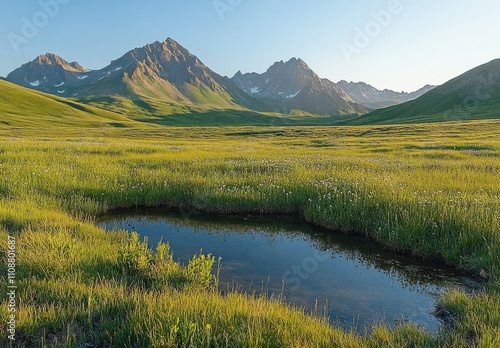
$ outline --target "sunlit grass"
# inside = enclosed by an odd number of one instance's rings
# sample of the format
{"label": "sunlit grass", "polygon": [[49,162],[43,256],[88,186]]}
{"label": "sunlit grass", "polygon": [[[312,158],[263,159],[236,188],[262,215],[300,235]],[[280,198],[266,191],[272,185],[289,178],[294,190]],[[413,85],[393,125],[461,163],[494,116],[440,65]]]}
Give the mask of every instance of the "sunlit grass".
{"label": "sunlit grass", "polygon": [[[18,332],[28,345],[80,346],[86,342],[112,346],[249,346],[374,346],[470,346],[471,342],[483,346],[498,341],[500,233],[500,122],[491,121],[475,123],[381,127],[309,128],[161,128],[91,130],[65,129],[54,135],[54,129],[0,129],[0,238],[6,239],[7,233],[19,235],[19,280],[22,285]],[[95,217],[114,208],[136,206],[170,206],[226,213],[246,212],[299,214],[311,222],[348,232],[365,234],[393,249],[428,257],[435,257],[490,278],[490,293],[471,299],[463,294],[446,295],[442,305],[456,315],[455,327],[434,338],[408,325],[393,331],[381,326],[364,338],[330,327],[327,321],[307,316],[276,301],[233,294],[222,296],[216,292],[189,285],[181,287],[171,279],[187,279],[185,271],[170,263],[158,263],[146,255],[144,265],[123,257],[129,239],[124,233],[108,234],[91,224]],[[132,278],[122,267],[137,264],[138,279]],[[161,271],[145,272],[152,265]],[[162,274],[173,275],[159,282]],[[0,270],[3,277],[5,265],[3,261]]]}

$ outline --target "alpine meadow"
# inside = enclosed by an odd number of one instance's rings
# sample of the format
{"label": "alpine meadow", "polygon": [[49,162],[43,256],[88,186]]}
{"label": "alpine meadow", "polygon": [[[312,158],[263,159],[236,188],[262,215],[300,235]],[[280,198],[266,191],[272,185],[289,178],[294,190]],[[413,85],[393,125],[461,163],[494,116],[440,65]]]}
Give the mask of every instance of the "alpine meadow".
{"label": "alpine meadow", "polygon": [[[397,30],[412,31],[418,49],[426,50],[423,23],[409,29],[411,13],[421,16],[427,5],[396,1],[378,1],[364,26],[333,14],[337,11],[354,16],[363,6],[318,5],[256,4],[234,1],[208,1],[203,15],[174,0],[148,12],[139,5],[123,4],[109,20],[124,36],[113,35],[101,16],[111,6],[49,0],[33,5],[34,16],[21,15],[23,25],[36,27],[38,32],[27,38],[15,15],[0,27],[19,36],[20,53],[10,53],[2,67],[8,73],[0,81],[0,347],[293,347],[500,347],[500,60],[486,49],[480,64],[463,69],[459,59],[448,67],[459,69],[452,75],[444,75],[446,64],[436,57],[426,76],[418,62],[406,77],[397,76],[397,62],[387,71],[376,53],[406,41]],[[383,259],[380,265],[371,263],[356,249],[346,256],[360,268],[380,269],[396,284],[429,297],[433,307],[430,313],[415,301],[415,317],[392,319],[383,308],[372,308],[359,287],[370,289],[378,276],[366,277],[361,284],[339,284],[343,291],[322,288],[317,269],[331,267],[317,259],[300,257],[298,246],[285,251],[294,263],[281,265],[282,254],[264,257],[251,243],[240,246],[254,256],[244,265],[211,252],[205,234],[212,235],[222,250],[229,248],[226,233],[195,225],[199,213],[222,222],[222,228],[256,241],[261,234],[270,238],[270,249],[294,232],[256,229],[250,221],[299,219],[311,227],[311,238],[297,237],[328,259],[344,259],[338,248],[313,240],[320,233],[366,241],[402,258],[423,264],[430,269],[449,269],[471,288],[444,285],[438,294],[410,265],[404,269],[411,281],[400,280],[395,259]],[[256,59],[270,66],[264,73],[238,71],[231,77],[220,75],[172,38],[134,48],[100,69],[90,69],[47,52],[24,64],[20,57],[45,48],[69,53],[64,44],[95,66],[122,46],[147,41],[146,28],[151,23],[161,23],[161,13],[171,15],[148,34],[174,33],[213,61],[225,62],[231,70],[239,56],[261,47]],[[186,257],[155,223],[139,220],[155,234],[154,243],[131,222],[124,228],[110,229],[101,223],[118,212],[125,216],[158,208],[178,214],[180,223],[193,221],[193,246],[199,252]],[[414,82],[409,92],[379,89],[365,82],[332,81],[320,76],[337,64],[333,58],[322,66],[321,51],[342,60],[338,53],[346,44],[356,48],[356,56],[340,67],[355,76],[363,64],[381,64],[368,77],[389,83]],[[273,32],[293,22],[304,24],[294,39]],[[346,308],[347,299],[358,303],[346,318],[332,317],[329,308]],[[268,279],[256,292],[261,280],[251,276],[256,258]],[[235,269],[248,278],[227,284],[220,280]],[[288,56],[290,46],[307,61],[295,58],[273,62],[277,54]],[[370,39],[365,48],[351,42],[352,32]],[[365,326],[355,322],[368,313],[378,319]],[[20,5],[4,5],[14,14],[30,11]],[[249,29],[256,13],[260,14],[262,28]],[[124,23],[135,12],[138,24],[129,29]],[[402,49],[384,53],[400,55],[400,64],[409,57]],[[95,29],[78,17],[82,10],[96,25]],[[326,42],[333,37],[340,40],[332,54]],[[314,297],[314,286],[329,294],[327,299]],[[271,280],[283,285],[280,291],[268,290]],[[439,324],[435,330],[425,326],[429,316]],[[346,278],[355,278],[356,269],[345,268]],[[60,36],[62,22],[75,22]],[[295,286],[287,282],[287,274],[297,275]],[[284,274],[280,279],[271,279],[271,269]],[[342,26],[355,29],[327,35]],[[390,296],[373,290],[373,299]],[[304,290],[288,298],[293,286]],[[457,5],[456,13],[466,13],[465,5]],[[81,48],[70,36],[80,34]],[[236,216],[242,228],[229,223]],[[240,65],[252,66],[248,56]],[[446,0],[441,11],[454,5]],[[219,31],[221,39],[208,38]],[[299,304],[314,301],[313,308]],[[322,41],[323,50],[312,49]],[[183,226],[176,230],[182,240]]]}

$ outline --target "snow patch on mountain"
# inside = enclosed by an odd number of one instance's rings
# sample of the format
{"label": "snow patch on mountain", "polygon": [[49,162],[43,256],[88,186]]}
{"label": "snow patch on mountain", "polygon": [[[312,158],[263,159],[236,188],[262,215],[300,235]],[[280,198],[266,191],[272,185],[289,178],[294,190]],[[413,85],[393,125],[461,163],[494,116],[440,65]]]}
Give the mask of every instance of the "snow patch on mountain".
{"label": "snow patch on mountain", "polygon": [[301,91],[300,89],[299,91],[293,94],[291,94],[285,97],[288,99],[291,99],[297,96]]}
{"label": "snow patch on mountain", "polygon": [[40,81],[38,80],[37,80],[33,82],[29,82],[31,86],[36,87],[40,85]]}

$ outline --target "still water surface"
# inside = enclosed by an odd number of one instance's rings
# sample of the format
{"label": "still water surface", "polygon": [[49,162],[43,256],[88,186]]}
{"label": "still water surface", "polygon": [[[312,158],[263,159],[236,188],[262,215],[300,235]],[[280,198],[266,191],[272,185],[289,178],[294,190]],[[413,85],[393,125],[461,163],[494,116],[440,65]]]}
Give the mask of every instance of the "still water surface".
{"label": "still water surface", "polygon": [[106,216],[100,221],[100,225],[111,231],[117,229],[137,232],[143,237],[148,237],[149,246],[154,247],[161,240],[170,244],[174,259],[186,264],[193,255],[200,252],[222,258],[222,267],[220,275],[220,286],[221,290],[237,288],[241,291],[274,294],[282,294],[284,301],[303,307],[310,311],[314,309],[317,301],[319,311],[323,311],[326,303],[330,323],[337,323],[346,329],[355,329],[361,332],[375,322],[398,323],[404,319],[435,333],[441,323],[433,314],[440,295],[447,289],[462,289],[468,292],[477,290],[481,285],[450,267],[390,252],[373,242],[362,237],[335,233],[317,227],[291,216],[280,216],[264,217],[246,215],[240,216],[223,216],[207,214],[187,215],[176,211],[162,210],[148,210],[116,213]]}

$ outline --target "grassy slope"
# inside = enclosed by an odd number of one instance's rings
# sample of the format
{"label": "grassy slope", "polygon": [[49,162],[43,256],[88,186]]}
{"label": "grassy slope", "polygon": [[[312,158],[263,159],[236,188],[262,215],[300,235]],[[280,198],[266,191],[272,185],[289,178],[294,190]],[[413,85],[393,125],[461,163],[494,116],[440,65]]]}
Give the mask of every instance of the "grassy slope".
{"label": "grassy slope", "polygon": [[348,124],[390,124],[413,123],[440,122],[489,119],[498,119],[500,115],[500,60],[497,59],[467,72],[428,92],[422,96],[414,100],[387,108],[376,110],[360,117]]}
{"label": "grassy slope", "polygon": [[[499,344],[500,302],[498,278],[500,274],[500,187],[498,181],[500,170],[500,121],[458,123],[451,127],[447,124],[379,127],[315,128],[161,128],[90,130],[82,137],[80,130],[68,128],[63,135],[53,136],[53,129],[0,129],[0,138],[9,139],[15,134],[17,142],[0,142],[0,223],[0,238],[5,241],[7,233],[18,237],[18,276],[21,304],[18,320],[18,336],[28,346],[39,346],[43,342],[57,346],[81,346],[86,343],[114,346],[166,346],[170,345],[276,347],[324,347],[328,346],[381,347],[495,346]],[[114,207],[169,205],[182,205],[211,211],[228,212],[293,212],[319,224],[365,233],[392,248],[426,256],[439,256],[458,266],[479,271],[484,270],[492,282],[488,293],[472,299],[458,292],[444,297],[443,306],[456,315],[455,328],[432,337],[406,325],[393,332],[381,326],[365,338],[347,334],[277,303],[234,294],[224,297],[212,291],[200,291],[190,287],[179,291],[169,287],[151,289],[145,280],[151,273],[126,276],[119,254],[127,243],[125,234],[108,234],[92,225],[92,217]],[[0,327],[6,322],[6,306],[2,305]],[[0,262],[0,275],[6,274],[5,262]]]}
{"label": "grassy slope", "polygon": [[[397,124],[422,123],[446,122],[457,121],[496,119],[500,118],[500,96],[487,101],[478,101],[473,104],[467,105],[464,98],[449,97],[449,102],[444,110],[440,107],[436,107],[441,98],[431,94],[423,96],[419,99],[384,109],[377,110],[362,116],[354,120],[350,120],[343,123],[353,125],[368,125]],[[500,95],[500,83],[496,88],[498,95]]]}
{"label": "grassy slope", "polygon": [[8,126],[19,127],[74,126],[93,127],[118,126],[131,126],[137,123],[125,117],[115,113],[82,104],[69,100],[27,89],[5,81],[0,81],[0,124]]}
{"label": "grassy slope", "polygon": [[149,124],[155,124],[167,126],[263,126],[293,126],[316,125],[333,125],[355,117],[353,116],[320,116],[296,112],[286,115],[253,111],[245,109],[218,108],[166,101],[156,98],[143,96],[135,99],[128,99],[123,97],[115,96],[104,98],[80,98],[79,102],[89,105],[125,115],[134,120]]}

